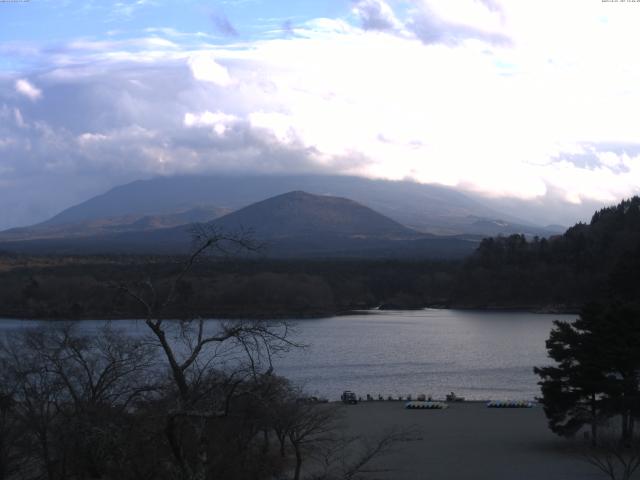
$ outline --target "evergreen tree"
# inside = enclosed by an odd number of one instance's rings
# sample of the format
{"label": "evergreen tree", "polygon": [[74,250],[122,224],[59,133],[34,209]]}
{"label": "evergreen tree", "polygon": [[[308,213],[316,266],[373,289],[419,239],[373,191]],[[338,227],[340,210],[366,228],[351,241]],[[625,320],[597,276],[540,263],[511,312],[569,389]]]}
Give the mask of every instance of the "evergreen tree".
{"label": "evergreen tree", "polygon": [[557,362],[556,366],[538,367],[533,370],[541,377],[542,403],[552,431],[562,436],[571,436],[587,424],[591,427],[592,441],[596,443],[598,423],[617,415],[622,419],[622,438],[626,443],[633,435],[634,418],[639,415],[640,331],[640,310],[630,305],[605,306],[593,304],[584,308],[579,318],[572,323],[556,321],[546,345],[550,357]]}

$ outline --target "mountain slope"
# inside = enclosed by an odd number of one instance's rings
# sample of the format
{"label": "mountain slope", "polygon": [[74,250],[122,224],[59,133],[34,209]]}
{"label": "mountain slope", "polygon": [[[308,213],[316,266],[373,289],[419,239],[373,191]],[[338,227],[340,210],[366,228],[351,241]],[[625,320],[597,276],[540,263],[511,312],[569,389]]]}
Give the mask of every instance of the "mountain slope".
{"label": "mountain slope", "polygon": [[355,236],[363,238],[417,238],[420,234],[356,202],[345,198],[313,195],[302,191],[294,191],[259,202],[229,214],[212,223],[224,230],[235,230],[248,226],[261,238],[268,239],[310,235]]}
{"label": "mountain slope", "polygon": [[[478,241],[459,238],[437,237],[412,230],[356,202],[343,198],[316,195],[295,191],[256,203],[208,223],[212,228],[231,233],[243,230],[250,230],[257,241],[265,245],[263,255],[281,258],[319,257],[396,258],[400,257],[441,258],[461,257],[472,252]],[[157,253],[166,254],[185,253],[189,250],[191,239],[187,226],[146,231],[136,231],[87,237],[48,239],[0,244],[0,249],[27,252],[69,253]]]}
{"label": "mountain slope", "polygon": [[[502,214],[485,206],[465,195],[447,187],[403,181],[372,180],[359,177],[309,175],[275,176],[241,176],[219,175],[215,176],[190,176],[162,177],[134,182],[118,187],[66,210],[42,224],[46,226],[68,224],[104,218],[128,215],[149,215],[189,208],[195,205],[214,205],[232,210],[236,210],[263,199],[296,190],[302,190],[314,194],[349,198],[377,211],[402,224],[419,231],[436,234],[468,234],[491,235],[502,233],[525,233],[535,235],[547,235],[554,233],[533,225],[524,220]],[[500,220],[499,225],[478,223],[478,219],[492,221]]]}
{"label": "mountain slope", "polygon": [[12,241],[60,238],[58,239],[114,234],[135,231],[146,231],[183,225],[199,222],[209,222],[229,212],[228,209],[205,206],[199,206],[190,209],[154,215],[129,214],[121,216],[87,219],[72,223],[63,223],[47,222],[35,226],[12,229],[0,232],[0,241]]}

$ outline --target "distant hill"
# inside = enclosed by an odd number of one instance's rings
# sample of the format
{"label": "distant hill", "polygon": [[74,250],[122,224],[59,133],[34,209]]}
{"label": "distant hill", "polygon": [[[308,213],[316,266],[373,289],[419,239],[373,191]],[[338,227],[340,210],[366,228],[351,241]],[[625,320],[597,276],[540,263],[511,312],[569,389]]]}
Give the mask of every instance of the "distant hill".
{"label": "distant hill", "polygon": [[293,191],[301,190],[314,194],[349,198],[378,212],[410,228],[426,233],[441,235],[471,234],[488,235],[519,233],[544,236],[561,232],[533,225],[525,220],[501,213],[451,188],[405,181],[372,180],[353,176],[296,175],[286,176],[216,175],[212,176],[187,176],[163,177],[133,182],[116,188],[63,211],[49,220],[37,226],[38,228],[74,224],[115,217],[161,215],[202,205],[211,205],[230,210],[236,210],[270,197]]}
{"label": "distant hill", "polygon": [[[437,237],[410,229],[361,204],[345,198],[295,191],[260,201],[208,223],[212,227],[227,232],[250,230],[257,241],[265,245],[262,253],[267,256],[280,258],[305,257],[400,258],[405,257],[436,258],[458,258],[470,254],[479,242],[477,238]],[[190,247],[191,239],[187,226],[67,238],[41,239],[0,244],[0,249],[28,252],[78,253],[186,253]]]}
{"label": "distant hill", "polygon": [[400,239],[417,238],[425,235],[408,228],[369,208],[349,199],[324,195],[315,195],[300,191],[294,191],[258,202],[223,217],[212,223],[227,231],[245,227],[251,227],[258,237],[268,239],[286,238],[298,236],[331,235],[347,237]]}
{"label": "distant hill", "polygon": [[0,232],[0,241],[13,241],[43,239],[58,239],[104,235],[110,235],[118,233],[138,231],[148,231],[157,229],[174,227],[194,223],[208,222],[228,213],[229,209],[207,206],[198,206],[196,207],[162,214],[148,215],[134,213],[121,216],[90,218],[70,223],[47,222],[30,227],[16,228]]}

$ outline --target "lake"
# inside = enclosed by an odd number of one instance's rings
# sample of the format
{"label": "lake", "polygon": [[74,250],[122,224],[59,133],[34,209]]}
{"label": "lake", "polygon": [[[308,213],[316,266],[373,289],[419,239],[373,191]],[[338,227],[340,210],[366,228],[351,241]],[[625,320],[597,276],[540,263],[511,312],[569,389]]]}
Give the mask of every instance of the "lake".
{"label": "lake", "polygon": [[[452,391],[469,399],[532,399],[540,394],[536,378],[532,370],[534,366],[550,364],[544,346],[554,319],[573,320],[576,315],[538,314],[519,312],[471,311],[426,309],[418,311],[378,311],[346,316],[297,321],[294,340],[309,345],[304,349],[293,351],[275,361],[276,372],[300,384],[311,394],[337,399],[343,390],[352,390],[360,396],[416,395],[422,393],[440,398]],[[121,320],[112,322],[136,335],[146,333],[146,326],[140,321]],[[34,321],[0,320],[0,331],[10,331],[39,323]],[[83,321],[83,330],[98,329],[102,321]]]}

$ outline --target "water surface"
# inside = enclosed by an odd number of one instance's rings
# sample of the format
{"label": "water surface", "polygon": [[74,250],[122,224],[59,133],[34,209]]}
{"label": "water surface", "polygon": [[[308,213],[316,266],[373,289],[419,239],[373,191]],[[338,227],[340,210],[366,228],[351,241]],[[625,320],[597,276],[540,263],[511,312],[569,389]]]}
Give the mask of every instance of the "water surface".
{"label": "water surface", "polygon": [[[550,364],[544,346],[554,319],[571,320],[576,316],[510,312],[443,310],[428,309],[419,311],[382,311],[330,318],[298,321],[295,328],[295,340],[308,346],[304,349],[293,351],[275,361],[276,371],[302,385],[309,393],[335,399],[347,388],[364,397],[368,393],[374,396],[430,394],[440,399],[451,391],[471,399],[532,399],[540,394],[533,366]],[[120,320],[111,323],[136,335],[147,334],[146,327],[142,321]],[[15,320],[0,320],[0,331],[10,331],[39,324],[38,322]],[[104,321],[82,321],[82,330],[98,332]]]}

